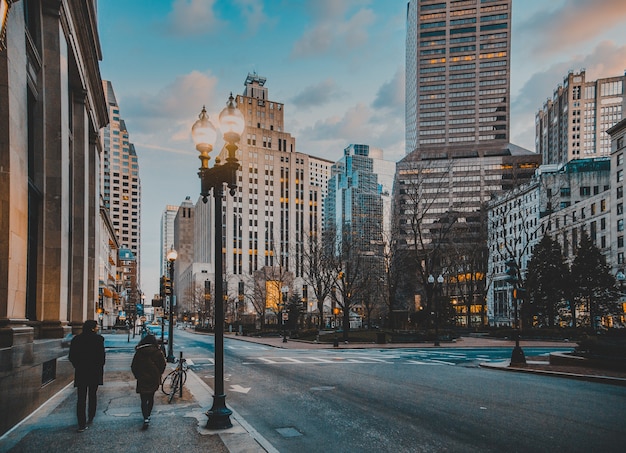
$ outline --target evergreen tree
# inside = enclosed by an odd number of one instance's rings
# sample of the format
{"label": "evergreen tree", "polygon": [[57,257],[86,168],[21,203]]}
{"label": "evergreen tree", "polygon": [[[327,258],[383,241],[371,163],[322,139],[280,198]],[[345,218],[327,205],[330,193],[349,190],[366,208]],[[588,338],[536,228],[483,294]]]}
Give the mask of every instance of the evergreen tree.
{"label": "evergreen tree", "polygon": [[543,326],[554,327],[560,310],[565,306],[564,298],[569,272],[559,243],[546,234],[534,249],[532,257],[528,265],[526,277],[526,288],[528,295],[523,308],[524,315],[528,317],[537,317],[538,325]]}
{"label": "evergreen tree", "polygon": [[604,257],[585,232],[581,238],[575,259],[571,268],[571,281],[573,293],[578,302],[584,305],[586,313],[580,323],[595,329],[597,325],[596,319],[602,316],[616,313],[617,305],[615,298],[615,279],[611,273]]}

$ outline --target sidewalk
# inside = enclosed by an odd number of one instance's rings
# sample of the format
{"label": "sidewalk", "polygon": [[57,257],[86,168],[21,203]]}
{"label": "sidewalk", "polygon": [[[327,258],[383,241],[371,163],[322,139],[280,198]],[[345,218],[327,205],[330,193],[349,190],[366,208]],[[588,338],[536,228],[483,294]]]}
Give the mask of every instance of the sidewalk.
{"label": "sidewalk", "polygon": [[[211,407],[213,391],[194,372],[189,369],[182,398],[176,396],[170,405],[161,390],[156,392],[150,427],[142,431],[143,419],[141,414],[139,397],[135,390],[136,382],[130,370],[134,346],[138,340],[131,337],[129,343],[125,334],[105,334],[105,345],[108,349],[104,380],[104,385],[99,387],[97,413],[93,423],[85,432],[77,433],[76,410],[76,391],[72,382],[22,422],[0,438],[0,452],[48,452],[92,452],[109,451],[132,452],[169,452],[184,451],[188,453],[212,452],[217,453],[239,452],[248,453],[277,452],[234,411],[231,417],[233,428],[218,431],[205,429],[207,418],[205,411]],[[173,366],[169,363],[166,372]]]}

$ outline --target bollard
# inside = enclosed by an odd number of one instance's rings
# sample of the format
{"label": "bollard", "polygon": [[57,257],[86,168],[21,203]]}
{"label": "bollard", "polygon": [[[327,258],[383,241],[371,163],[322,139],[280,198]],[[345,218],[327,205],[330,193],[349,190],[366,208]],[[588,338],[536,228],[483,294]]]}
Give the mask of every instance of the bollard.
{"label": "bollard", "polygon": [[[182,398],[183,394],[183,382],[181,378],[180,384],[179,395],[180,398]],[[183,356],[183,352],[181,350],[180,355],[180,362],[178,363],[182,363]],[[180,376],[182,377],[182,375]]]}

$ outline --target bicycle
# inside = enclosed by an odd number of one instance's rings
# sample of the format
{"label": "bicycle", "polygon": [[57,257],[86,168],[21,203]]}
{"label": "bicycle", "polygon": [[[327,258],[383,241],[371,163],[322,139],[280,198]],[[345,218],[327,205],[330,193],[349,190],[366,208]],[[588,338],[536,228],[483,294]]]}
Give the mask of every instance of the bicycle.
{"label": "bicycle", "polygon": [[187,375],[186,371],[188,368],[187,363],[185,358],[181,358],[178,362],[176,368],[166,375],[161,384],[161,389],[164,394],[168,395],[168,403],[170,403],[178,390],[182,398],[182,388],[186,381]]}

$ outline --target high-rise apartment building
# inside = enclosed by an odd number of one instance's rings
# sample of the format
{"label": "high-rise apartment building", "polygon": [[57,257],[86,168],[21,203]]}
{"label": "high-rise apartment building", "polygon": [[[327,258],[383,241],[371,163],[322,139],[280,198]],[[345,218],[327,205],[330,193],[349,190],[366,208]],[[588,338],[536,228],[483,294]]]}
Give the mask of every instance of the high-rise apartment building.
{"label": "high-rise apartment building", "polygon": [[406,72],[406,150],[407,154],[424,145],[446,146],[452,144],[498,142],[505,144],[509,141],[510,97],[511,0],[409,0],[407,8]]}
{"label": "high-rise apartment building", "polygon": [[[110,121],[101,133],[102,155],[102,171],[101,190],[105,207],[109,210],[111,220],[121,248],[128,248],[134,254],[137,269],[140,269],[141,256],[140,251],[141,188],[138,159],[134,146],[129,140],[129,136],[125,121],[121,118],[120,111],[111,82],[103,80],[103,85]],[[137,276],[138,286],[140,280],[138,271]]]}
{"label": "high-rise apartment building", "polygon": [[624,91],[626,75],[600,79],[593,81],[586,80],[586,74],[584,70],[577,73],[569,72],[561,84],[554,91],[552,98],[547,100],[536,115],[536,151],[542,155],[544,164],[564,164],[573,159],[584,159],[609,156],[611,149],[610,138],[606,131],[621,120],[626,109],[626,98]]}

